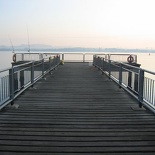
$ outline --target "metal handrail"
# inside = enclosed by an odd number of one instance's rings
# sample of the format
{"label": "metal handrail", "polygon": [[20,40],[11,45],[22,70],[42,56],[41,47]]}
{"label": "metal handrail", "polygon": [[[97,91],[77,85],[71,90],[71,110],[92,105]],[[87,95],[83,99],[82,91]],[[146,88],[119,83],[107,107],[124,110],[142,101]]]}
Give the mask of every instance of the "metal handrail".
{"label": "metal handrail", "polygon": [[60,64],[60,56],[58,55],[54,57],[52,58],[54,59],[48,59],[48,61],[44,59],[42,59],[38,61],[32,61],[24,63],[18,65],[14,65],[10,68],[4,69],[0,71],[0,109],[1,109],[5,106],[11,102],[12,102],[24,91],[31,86],[32,86],[46,74],[55,68]]}
{"label": "metal handrail", "polygon": [[[60,55],[60,59],[61,59],[65,62],[92,62],[93,60],[93,55],[96,53],[92,52],[83,52],[85,53],[77,52],[52,52],[54,53],[49,52],[49,53],[47,52],[45,53],[16,53],[16,57],[17,55],[16,59],[17,63],[19,61],[25,61],[29,60],[29,61],[35,60],[35,56],[34,58],[33,55],[37,56],[37,58],[41,57],[40,58],[39,60],[43,59],[44,57],[44,59],[50,56]],[[25,60],[24,57],[28,55],[29,57],[29,58],[28,60],[27,56]],[[80,57],[78,60],[79,55]],[[68,54],[69,55],[69,59],[68,56]],[[74,57],[70,58],[72,56]]]}
{"label": "metal handrail", "polygon": [[[133,66],[135,65],[119,62],[114,61],[98,56],[94,55],[93,61],[93,65],[97,67],[111,79],[116,82],[119,86],[119,87],[124,89],[134,97],[138,100],[140,108],[143,104],[145,106],[155,113],[155,94],[154,96],[155,90],[155,72],[150,71],[143,69],[139,67]],[[154,76],[154,78],[147,77],[146,74],[150,74],[150,76]]]}

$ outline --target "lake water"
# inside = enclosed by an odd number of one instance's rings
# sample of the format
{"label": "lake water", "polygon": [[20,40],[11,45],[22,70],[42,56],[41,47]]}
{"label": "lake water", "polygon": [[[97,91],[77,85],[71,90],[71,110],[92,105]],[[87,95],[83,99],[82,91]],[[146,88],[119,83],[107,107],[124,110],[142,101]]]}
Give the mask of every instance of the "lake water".
{"label": "lake water", "polygon": [[[141,68],[149,70],[155,72],[155,53],[133,53],[131,54],[136,54],[137,56],[137,63],[141,64]],[[8,67],[11,67],[12,57],[13,53],[8,51],[2,52],[4,51],[0,51],[0,70]]]}
{"label": "lake water", "polygon": [[12,55],[12,52],[4,51],[6,52],[0,51],[0,70],[6,68],[11,67],[12,57],[13,53]]}

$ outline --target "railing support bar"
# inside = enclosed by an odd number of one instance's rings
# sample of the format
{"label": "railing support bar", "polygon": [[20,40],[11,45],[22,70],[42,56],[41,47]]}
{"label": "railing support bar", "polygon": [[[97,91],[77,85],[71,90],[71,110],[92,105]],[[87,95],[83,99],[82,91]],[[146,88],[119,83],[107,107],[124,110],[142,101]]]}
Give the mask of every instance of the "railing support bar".
{"label": "railing support bar", "polygon": [[119,73],[119,86],[121,89],[122,81],[122,64],[120,62]]}
{"label": "railing support bar", "polygon": [[11,85],[10,90],[10,95],[11,93],[10,99],[12,100],[11,104],[13,104],[14,94],[14,67],[12,67],[11,72],[11,78],[10,83],[11,81],[10,87]]}
{"label": "railing support bar", "polygon": [[44,76],[44,59],[42,59],[42,76]]}
{"label": "railing support bar", "polygon": [[34,78],[34,60],[31,65],[31,82],[33,88]]}
{"label": "railing support bar", "polygon": [[104,71],[104,63],[105,59],[103,57],[102,64],[102,75]]}
{"label": "railing support bar", "polygon": [[85,54],[83,52],[83,64],[85,61]]}
{"label": "railing support bar", "polygon": [[139,103],[139,107],[142,107],[143,97],[143,93],[144,79],[144,72],[141,68],[140,70],[139,75],[139,91],[138,95]]}
{"label": "railing support bar", "polygon": [[109,61],[109,80],[111,76],[111,60],[107,60]]}

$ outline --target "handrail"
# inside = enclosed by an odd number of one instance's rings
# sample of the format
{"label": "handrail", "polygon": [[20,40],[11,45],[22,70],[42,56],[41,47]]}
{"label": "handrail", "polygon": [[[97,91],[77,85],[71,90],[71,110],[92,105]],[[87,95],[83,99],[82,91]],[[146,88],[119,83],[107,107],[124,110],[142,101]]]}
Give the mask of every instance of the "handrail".
{"label": "handrail", "polygon": [[52,58],[54,59],[48,59],[48,61],[44,59],[42,59],[38,61],[31,61],[20,64],[15,65],[13,64],[11,68],[4,69],[0,71],[0,109],[1,109],[12,101],[12,104],[16,97],[17,97],[24,91],[31,86],[32,86],[40,79],[46,74],[55,68],[60,64],[60,55],[57,55]]}
{"label": "handrail", "polygon": [[7,67],[9,68],[2,69],[1,68],[0,73],[3,72],[4,72],[10,69],[12,67]]}
{"label": "handrail", "polygon": [[60,59],[61,59],[65,62],[92,62],[93,60],[93,58],[94,52],[83,52],[85,53],[77,52],[55,52],[57,53],[53,52],[54,53],[49,52],[49,53],[47,52],[45,53],[17,53],[15,54],[16,58],[15,57],[16,62],[23,61],[25,61],[30,60],[28,61],[36,60],[40,60],[44,58],[44,59],[50,56],[60,55]]}
{"label": "handrail", "polygon": [[133,65],[139,65],[134,63],[135,64],[129,63],[130,64],[115,61],[107,59],[106,58],[94,55],[93,61],[93,65],[95,66],[108,76],[111,79],[116,82],[119,86],[119,87],[124,89],[134,97],[138,100],[140,108],[143,105],[150,109],[151,111],[155,113],[155,94],[154,96],[155,90],[155,72],[149,71]]}

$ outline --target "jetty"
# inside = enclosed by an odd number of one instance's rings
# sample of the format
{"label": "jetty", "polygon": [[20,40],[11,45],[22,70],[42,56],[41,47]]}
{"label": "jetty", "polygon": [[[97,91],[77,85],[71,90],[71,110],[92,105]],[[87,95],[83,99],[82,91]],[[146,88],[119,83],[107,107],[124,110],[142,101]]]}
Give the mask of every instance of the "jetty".
{"label": "jetty", "polygon": [[[67,54],[30,54],[30,56],[18,53],[14,57],[14,61],[12,68],[6,69],[0,72],[3,75],[0,82],[1,90],[0,101],[1,105],[0,118],[0,155],[17,155],[21,154],[28,155],[99,155],[103,154],[110,155],[155,155],[155,134],[154,93],[154,80],[146,77],[146,73],[154,76],[153,72],[141,69],[139,64],[136,63],[136,56],[128,54],[122,55],[92,54],[75,54],[76,60],[67,59]],[[34,60],[34,58],[39,60]]]}

